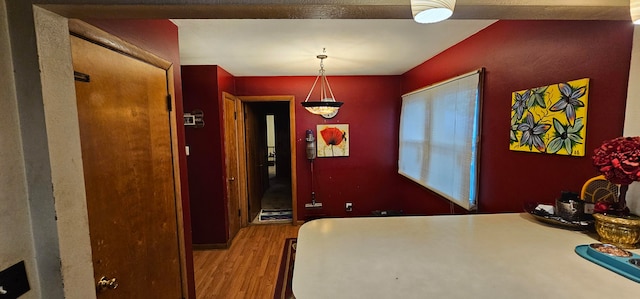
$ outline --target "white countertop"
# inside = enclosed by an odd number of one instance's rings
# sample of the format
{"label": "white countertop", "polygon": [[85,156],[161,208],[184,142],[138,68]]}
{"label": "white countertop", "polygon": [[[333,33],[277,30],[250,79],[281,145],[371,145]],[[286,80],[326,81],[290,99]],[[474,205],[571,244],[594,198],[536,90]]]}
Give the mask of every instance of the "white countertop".
{"label": "white countertop", "polygon": [[[640,298],[640,284],[628,279],[583,258],[575,253],[575,246],[599,242],[591,236],[580,232],[549,226],[524,213],[517,214],[399,217],[335,218],[315,220],[304,224],[299,231],[293,278],[293,291],[297,299],[330,298],[527,298]],[[640,254],[639,250],[630,251]]]}

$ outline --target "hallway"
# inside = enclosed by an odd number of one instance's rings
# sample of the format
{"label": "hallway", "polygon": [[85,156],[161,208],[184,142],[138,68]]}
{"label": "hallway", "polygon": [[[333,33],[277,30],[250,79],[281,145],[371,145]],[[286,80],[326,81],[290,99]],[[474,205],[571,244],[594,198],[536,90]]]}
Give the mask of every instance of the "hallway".
{"label": "hallway", "polygon": [[292,198],[291,191],[291,180],[287,177],[277,177],[275,174],[275,166],[269,166],[269,187],[265,192],[261,200],[261,213],[252,222],[253,224],[276,223],[290,223],[291,221]]}

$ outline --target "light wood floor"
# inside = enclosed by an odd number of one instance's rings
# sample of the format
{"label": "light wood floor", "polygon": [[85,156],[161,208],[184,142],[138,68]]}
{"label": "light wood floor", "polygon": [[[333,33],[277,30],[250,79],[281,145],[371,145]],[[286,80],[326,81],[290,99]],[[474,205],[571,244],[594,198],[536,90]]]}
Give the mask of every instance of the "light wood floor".
{"label": "light wood floor", "polygon": [[299,227],[291,224],[270,224],[266,225],[251,225],[240,230],[229,249],[222,249],[194,251],[194,267],[197,299],[225,298],[249,298],[253,299],[268,298],[273,298],[278,272],[284,245],[285,239],[297,237]]}

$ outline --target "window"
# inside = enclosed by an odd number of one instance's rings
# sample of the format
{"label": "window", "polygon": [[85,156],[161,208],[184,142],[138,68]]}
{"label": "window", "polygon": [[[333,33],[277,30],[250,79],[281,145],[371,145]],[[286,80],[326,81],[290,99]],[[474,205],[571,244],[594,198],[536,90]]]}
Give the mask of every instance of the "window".
{"label": "window", "polygon": [[478,160],[480,131],[481,90],[483,70],[479,70],[403,95],[399,137],[399,150],[398,173],[437,193],[467,210],[475,210],[477,203]]}

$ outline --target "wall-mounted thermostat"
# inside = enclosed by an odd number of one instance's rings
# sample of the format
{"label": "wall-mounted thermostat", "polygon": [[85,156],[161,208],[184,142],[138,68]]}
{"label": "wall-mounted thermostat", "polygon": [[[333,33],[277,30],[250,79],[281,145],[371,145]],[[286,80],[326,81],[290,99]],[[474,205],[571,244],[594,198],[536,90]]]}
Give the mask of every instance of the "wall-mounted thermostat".
{"label": "wall-mounted thermostat", "polygon": [[187,126],[195,126],[196,124],[195,117],[193,114],[189,113],[185,113],[184,116],[184,125]]}
{"label": "wall-mounted thermostat", "polygon": [[204,127],[204,114],[202,110],[197,109],[189,113],[184,113],[184,125],[187,126],[191,127],[200,128]]}

